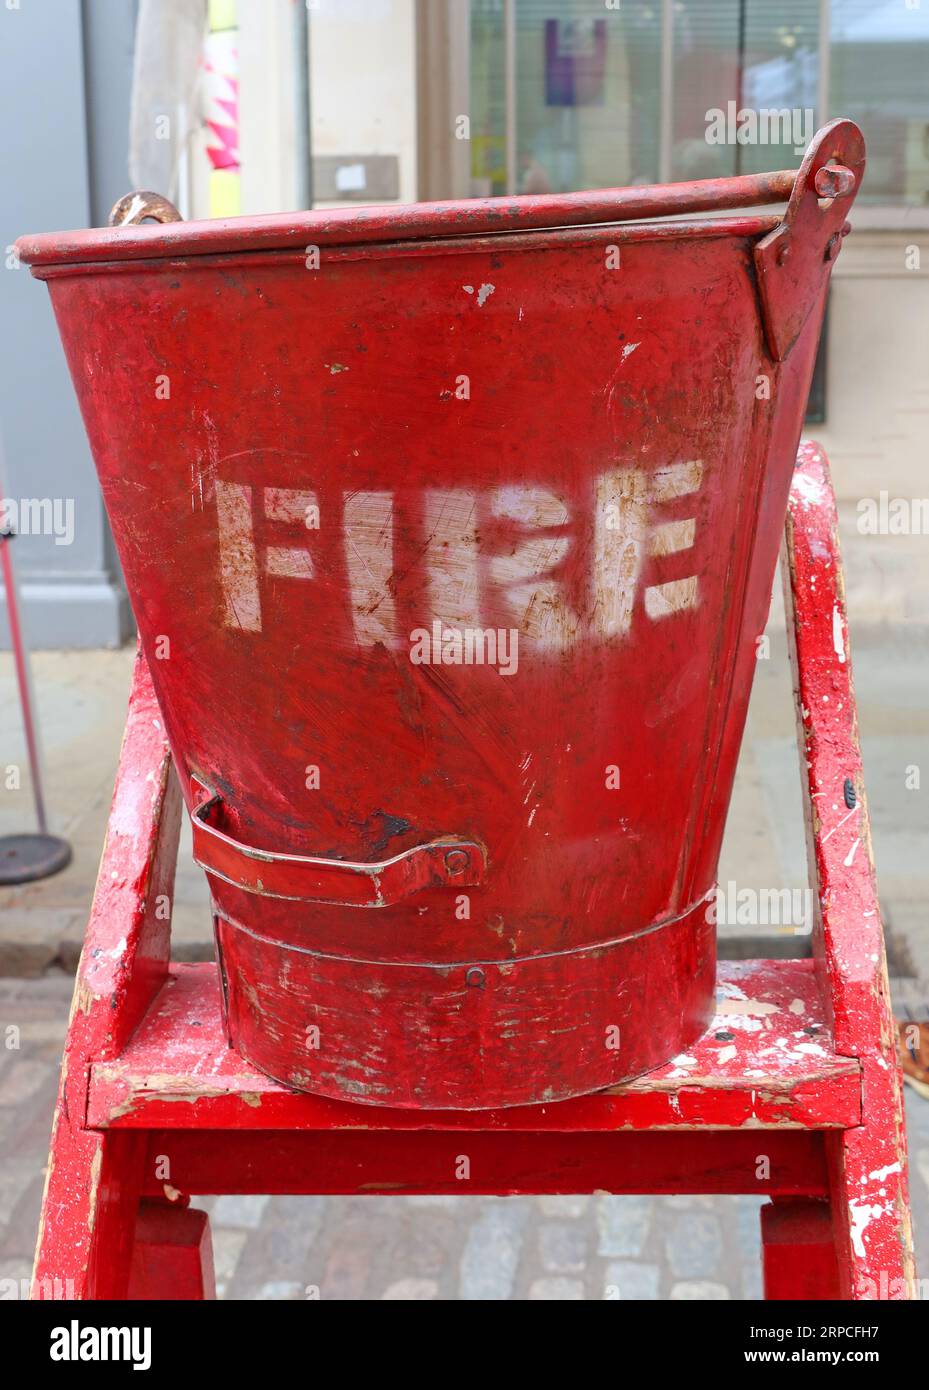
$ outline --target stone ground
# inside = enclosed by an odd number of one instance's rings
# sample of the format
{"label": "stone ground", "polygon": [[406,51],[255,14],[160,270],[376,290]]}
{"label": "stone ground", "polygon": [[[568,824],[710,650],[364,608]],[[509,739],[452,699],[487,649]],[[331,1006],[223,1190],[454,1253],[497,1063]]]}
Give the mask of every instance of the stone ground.
{"label": "stone ground", "polygon": [[[226,1298],[302,1299],[316,1285],[323,1297],[412,1299],[755,1298],[759,1296],[758,1200],[753,1198],[215,1198],[202,1203],[212,1212],[218,1280]],[[21,1028],[22,1048],[0,1051],[0,1278],[28,1277],[70,984],[93,887],[123,720],[131,652],[41,653],[34,661],[56,827],[74,846],[74,863],[46,883],[0,893],[0,980],[0,1040],[10,1023]],[[908,622],[902,610],[893,632],[871,623],[853,632],[856,677],[879,880],[898,1012],[921,1018],[929,1013],[929,788],[912,784],[929,776],[929,628]],[[774,607],[770,657],[760,662],[719,876],[744,888],[800,888],[806,881],[798,773],[782,617]],[[10,658],[0,660],[0,835],[29,826],[28,786],[10,787],[7,768],[24,766]],[[184,845],[175,898],[176,954],[204,959],[210,952],[205,886]],[[907,1091],[913,1195],[921,1276],[929,1280],[929,1104]],[[721,928],[721,949],[728,954],[803,954],[808,943],[802,934],[762,925]]]}

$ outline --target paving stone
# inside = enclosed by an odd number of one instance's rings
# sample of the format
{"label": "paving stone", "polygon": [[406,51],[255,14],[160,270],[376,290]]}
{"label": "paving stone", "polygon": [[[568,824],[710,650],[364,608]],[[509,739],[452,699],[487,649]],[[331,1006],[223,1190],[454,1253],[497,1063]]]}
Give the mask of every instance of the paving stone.
{"label": "paving stone", "polygon": [[747,1300],[763,1300],[763,1282],[760,1252],[758,1258],[748,1262],[742,1266],[742,1299]]}
{"label": "paving stone", "polygon": [[10,1057],[4,1071],[2,1091],[0,1089],[0,1105],[15,1106],[24,1101],[29,1101],[48,1080],[48,1064],[22,1056]]}
{"label": "paving stone", "polygon": [[20,1155],[14,1158],[4,1158],[0,1163],[0,1224],[7,1219],[26,1189],[38,1177],[34,1156]]}
{"label": "paving stone", "polygon": [[439,1277],[448,1265],[450,1252],[459,1242],[463,1221],[468,1218],[459,1212],[456,1217],[448,1213],[434,1210],[418,1211],[405,1205],[404,1199],[389,1199],[392,1207],[390,1214],[393,1237],[389,1243],[389,1263],[391,1268],[411,1277],[426,1278]]}
{"label": "paving stone", "polygon": [[539,1208],[543,1215],[547,1217],[580,1218],[588,1211],[591,1201],[590,1196],[580,1195],[549,1194],[540,1196],[537,1200]]}
{"label": "paving stone", "polygon": [[599,1196],[596,1205],[596,1218],[599,1235],[597,1250],[601,1256],[636,1256],[641,1254],[648,1235],[654,1203],[654,1198],[631,1196],[625,1197]]}
{"label": "paving stone", "polygon": [[364,1298],[375,1252],[365,1235],[364,1230],[356,1224],[345,1223],[339,1230],[336,1241],[327,1258],[320,1286],[323,1300],[360,1300]]}
{"label": "paving stone", "polygon": [[500,1198],[490,1200],[469,1230],[461,1259],[459,1291],[462,1300],[505,1300],[512,1296],[529,1214],[529,1204],[522,1200]]}
{"label": "paving stone", "polygon": [[269,1196],[241,1195],[221,1195],[216,1201],[212,1209],[211,1220],[215,1225],[249,1229],[257,1229],[270,1200]]}
{"label": "paving stone", "polygon": [[563,1277],[535,1279],[531,1284],[529,1290],[529,1299],[535,1301],[578,1301],[584,1299],[584,1287],[582,1281]]}
{"label": "paving stone", "polygon": [[[18,1257],[31,1257],[35,1244],[38,1212],[44,1187],[44,1173],[41,1167],[37,1167],[36,1171],[25,1181],[19,1195],[15,1198],[11,1208],[7,1208],[2,1214],[8,1219],[2,1228],[2,1240],[0,1251]],[[20,1154],[15,1161],[19,1162]]]}
{"label": "paving stone", "polygon": [[910,1190],[918,1273],[921,1278],[929,1280],[929,1101],[923,1098],[910,1086],[904,1086],[904,1090],[907,1124],[911,1156],[911,1177]]}
{"label": "paving stone", "polygon": [[410,1278],[397,1281],[388,1286],[382,1295],[382,1300],[391,1301],[423,1301],[432,1300],[437,1297],[439,1287],[437,1281],[430,1279],[423,1279]]}
{"label": "paving stone", "polygon": [[553,1223],[544,1224],[539,1231],[539,1248],[543,1265],[546,1270],[556,1272],[581,1272],[586,1266],[588,1245],[586,1232],[579,1224]]}
{"label": "paving stone", "polygon": [[217,1282],[228,1283],[234,1275],[248,1238],[245,1231],[213,1227],[212,1232],[214,1266]]}
{"label": "paving stone", "polygon": [[265,1301],[302,1301],[305,1297],[304,1285],[290,1281],[272,1281],[262,1284],[257,1299]]}
{"label": "paving stone", "polygon": [[321,1196],[287,1196],[264,1199],[265,1205],[261,1208],[252,1245],[259,1241],[266,1245],[268,1258],[285,1264],[302,1261],[317,1243],[328,1208],[327,1199]]}
{"label": "paving stone", "polygon": [[0,937],[0,975],[12,977],[39,977],[56,961],[58,954],[58,942],[52,937],[30,937],[35,925],[33,914],[21,916],[20,924],[10,918],[3,921]]}
{"label": "paving stone", "polygon": [[767,1204],[767,1199],[760,1199],[749,1196],[740,1196],[732,1199],[735,1204],[735,1224],[738,1247],[741,1254],[746,1260],[753,1258],[760,1262],[761,1241],[760,1230],[760,1209]]}
{"label": "paving stone", "polygon": [[918,1148],[912,1158],[911,1165],[918,1177],[922,1182],[927,1191],[929,1191],[929,1148]]}
{"label": "paving stone", "polygon": [[610,1300],[658,1300],[659,1294],[661,1273],[658,1265],[629,1261],[612,1261],[606,1267],[604,1281],[604,1297]]}
{"label": "paving stone", "polygon": [[717,1199],[711,1196],[692,1194],[667,1195],[662,1199],[665,1206],[671,1210],[702,1210],[713,1209]]}
{"label": "paving stone", "polygon": [[731,1297],[730,1292],[724,1284],[706,1281],[687,1281],[677,1283],[671,1288],[670,1299],[676,1301],[714,1301],[727,1300]]}
{"label": "paving stone", "polygon": [[715,1274],[722,1255],[722,1235],[718,1216],[709,1213],[679,1215],[675,1218],[665,1236],[665,1245],[668,1261],[673,1274],[682,1280]]}

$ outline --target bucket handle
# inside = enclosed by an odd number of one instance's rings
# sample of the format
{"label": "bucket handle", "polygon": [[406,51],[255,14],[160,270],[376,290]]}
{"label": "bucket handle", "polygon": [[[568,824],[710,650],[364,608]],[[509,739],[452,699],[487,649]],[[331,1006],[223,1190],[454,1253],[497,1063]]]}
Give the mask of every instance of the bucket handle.
{"label": "bucket handle", "polygon": [[390,906],[428,887],[479,885],[485,878],[487,849],[479,842],[448,834],[385,860],[372,863],[271,852],[246,845],[218,827],[224,799],[195,777],[190,779],[195,802],[191,815],[194,859],[206,872],[245,891],[259,895],[300,901],[364,907]]}
{"label": "bucket handle", "polygon": [[840,251],[843,236],[851,229],[845,219],[864,175],[865,149],[862,133],[854,122],[841,118],[831,122],[818,132],[805,153],[782,222],[754,247],[754,259],[766,338],[771,355],[777,363],[786,359],[828,282],[830,266]]}
{"label": "bucket handle", "polygon": [[178,209],[164,196],[148,190],[137,190],[123,196],[113,205],[108,218],[108,225],[112,227],[128,226],[150,220],[162,223],[183,221]]}

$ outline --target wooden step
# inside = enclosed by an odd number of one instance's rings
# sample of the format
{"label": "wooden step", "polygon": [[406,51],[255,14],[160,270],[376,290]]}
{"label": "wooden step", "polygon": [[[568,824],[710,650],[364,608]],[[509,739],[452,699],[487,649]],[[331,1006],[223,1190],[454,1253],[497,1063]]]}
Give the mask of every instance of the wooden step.
{"label": "wooden step", "polygon": [[472,1112],[395,1110],[322,1098],[288,1089],[260,1074],[228,1047],[222,1019],[218,972],[212,964],[176,964],[126,1049],[116,1060],[95,1062],[91,1073],[88,1126],[99,1129],[422,1130],[569,1132],[662,1129],[837,1129],[854,1127],[862,1118],[859,1062],[835,1054],[811,960],[722,962],[719,971],[716,1015],[706,1034],[689,1050],[653,1072],[603,1092],[551,1104]]}

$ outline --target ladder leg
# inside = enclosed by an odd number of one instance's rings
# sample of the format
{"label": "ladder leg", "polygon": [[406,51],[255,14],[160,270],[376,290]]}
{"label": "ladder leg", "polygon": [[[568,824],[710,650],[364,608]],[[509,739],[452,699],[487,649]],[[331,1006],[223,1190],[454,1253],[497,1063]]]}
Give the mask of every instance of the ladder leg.
{"label": "ladder leg", "polygon": [[32,1291],[34,1299],[122,1299],[126,1297],[145,1155],[145,1133],[96,1133],[71,1127],[66,1114],[58,1113],[53,1136],[37,1246]]}
{"label": "ladder leg", "polygon": [[763,1276],[765,1298],[769,1300],[821,1300],[838,1298],[840,1285],[831,1204],[823,1199],[776,1199],[761,1209]]}
{"label": "ladder leg", "polygon": [[128,1294],[130,1300],[199,1300],[216,1299],[211,1236],[208,1214],[182,1205],[143,1198],[138,1212]]}
{"label": "ladder leg", "polygon": [[899,1072],[892,1052],[885,1067],[875,1066],[874,1053],[866,1052],[862,1059],[865,1122],[860,1126],[828,1138],[832,1202],[835,1218],[842,1298],[861,1300],[899,1300],[916,1297],[912,1234],[906,1184],[906,1143]]}
{"label": "ladder leg", "polygon": [[862,1091],[861,1123],[825,1137],[830,1195],[842,1299],[905,1299],[915,1296],[915,1263],[908,1201],[906,1136],[880,906],[874,877],[870,828],[859,744],[835,500],[826,460],[816,444],[801,444],[790,502],[783,573],[805,795],[805,811],[811,883],[819,911],[813,925],[813,958],[831,1011],[834,1051],[859,1061]]}
{"label": "ladder leg", "polygon": [[170,917],[182,803],[146,663],[140,655],[136,665],[107,835],[75,988],[63,1057],[37,1245],[32,1294],[36,1299],[119,1299],[126,1298],[148,1137],[143,1130],[93,1130],[86,1126],[93,1065],[117,1057],[168,975]]}

